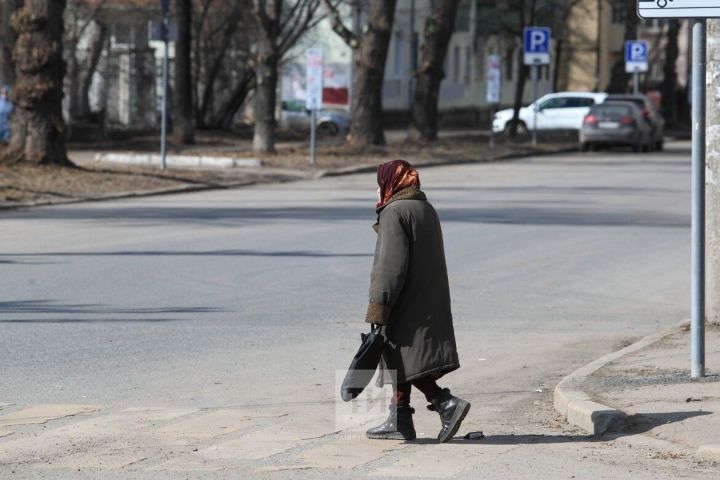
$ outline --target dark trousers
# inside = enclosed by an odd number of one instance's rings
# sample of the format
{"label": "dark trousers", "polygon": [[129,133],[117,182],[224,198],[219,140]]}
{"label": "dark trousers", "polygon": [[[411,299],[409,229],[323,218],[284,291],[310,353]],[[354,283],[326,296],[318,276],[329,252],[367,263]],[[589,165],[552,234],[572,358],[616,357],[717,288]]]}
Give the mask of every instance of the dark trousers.
{"label": "dark trousers", "polygon": [[430,377],[423,378],[417,379],[407,383],[401,383],[394,386],[392,405],[403,406],[409,406],[412,386],[414,386],[424,394],[428,402],[432,404],[432,400],[439,397],[442,391],[440,387],[437,384],[434,378]]}

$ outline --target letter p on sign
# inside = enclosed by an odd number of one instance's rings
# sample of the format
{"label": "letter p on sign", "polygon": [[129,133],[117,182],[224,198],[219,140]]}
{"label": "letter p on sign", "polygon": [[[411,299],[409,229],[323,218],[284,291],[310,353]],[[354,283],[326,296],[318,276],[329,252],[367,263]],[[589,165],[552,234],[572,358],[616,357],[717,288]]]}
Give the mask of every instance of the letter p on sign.
{"label": "letter p on sign", "polygon": [[544,32],[536,30],[531,32],[530,47],[529,51],[534,52],[542,51],[545,44],[546,37]]}

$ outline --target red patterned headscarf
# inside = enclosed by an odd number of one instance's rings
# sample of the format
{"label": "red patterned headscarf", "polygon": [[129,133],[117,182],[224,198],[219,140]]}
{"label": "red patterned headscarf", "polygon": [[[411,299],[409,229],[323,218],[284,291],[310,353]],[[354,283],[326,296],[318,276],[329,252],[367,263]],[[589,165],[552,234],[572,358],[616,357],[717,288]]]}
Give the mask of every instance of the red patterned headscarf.
{"label": "red patterned headscarf", "polygon": [[376,205],[376,209],[382,209],[395,194],[404,189],[410,187],[420,188],[420,184],[419,175],[416,169],[411,166],[407,161],[398,159],[379,165],[377,173],[377,182],[380,188],[380,192],[379,201]]}

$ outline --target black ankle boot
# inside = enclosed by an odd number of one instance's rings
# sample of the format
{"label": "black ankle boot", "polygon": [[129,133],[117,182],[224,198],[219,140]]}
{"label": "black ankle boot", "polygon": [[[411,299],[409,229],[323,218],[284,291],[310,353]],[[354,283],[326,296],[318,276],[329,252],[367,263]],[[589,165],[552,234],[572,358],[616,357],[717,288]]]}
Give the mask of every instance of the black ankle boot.
{"label": "black ankle boot", "polygon": [[376,427],[369,429],[366,433],[367,437],[371,439],[402,440],[412,440],[416,438],[416,433],[414,427],[412,416],[415,410],[408,406],[400,406],[390,405],[390,414],[387,420],[382,424]]}
{"label": "black ankle boot", "polygon": [[440,416],[442,428],[438,436],[438,442],[444,443],[452,439],[459,429],[461,424],[471,407],[470,403],[452,395],[446,387],[442,392],[440,396],[432,401],[432,408],[428,407],[432,410],[436,411]]}

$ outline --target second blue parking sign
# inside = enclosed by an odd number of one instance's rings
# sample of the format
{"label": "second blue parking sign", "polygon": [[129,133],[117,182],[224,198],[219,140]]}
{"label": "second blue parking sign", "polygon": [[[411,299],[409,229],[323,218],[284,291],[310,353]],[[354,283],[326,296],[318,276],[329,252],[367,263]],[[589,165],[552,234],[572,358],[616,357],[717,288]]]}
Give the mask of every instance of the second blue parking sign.
{"label": "second blue parking sign", "polygon": [[526,27],[524,30],[524,63],[527,65],[546,65],[550,63],[551,28],[545,27]]}

